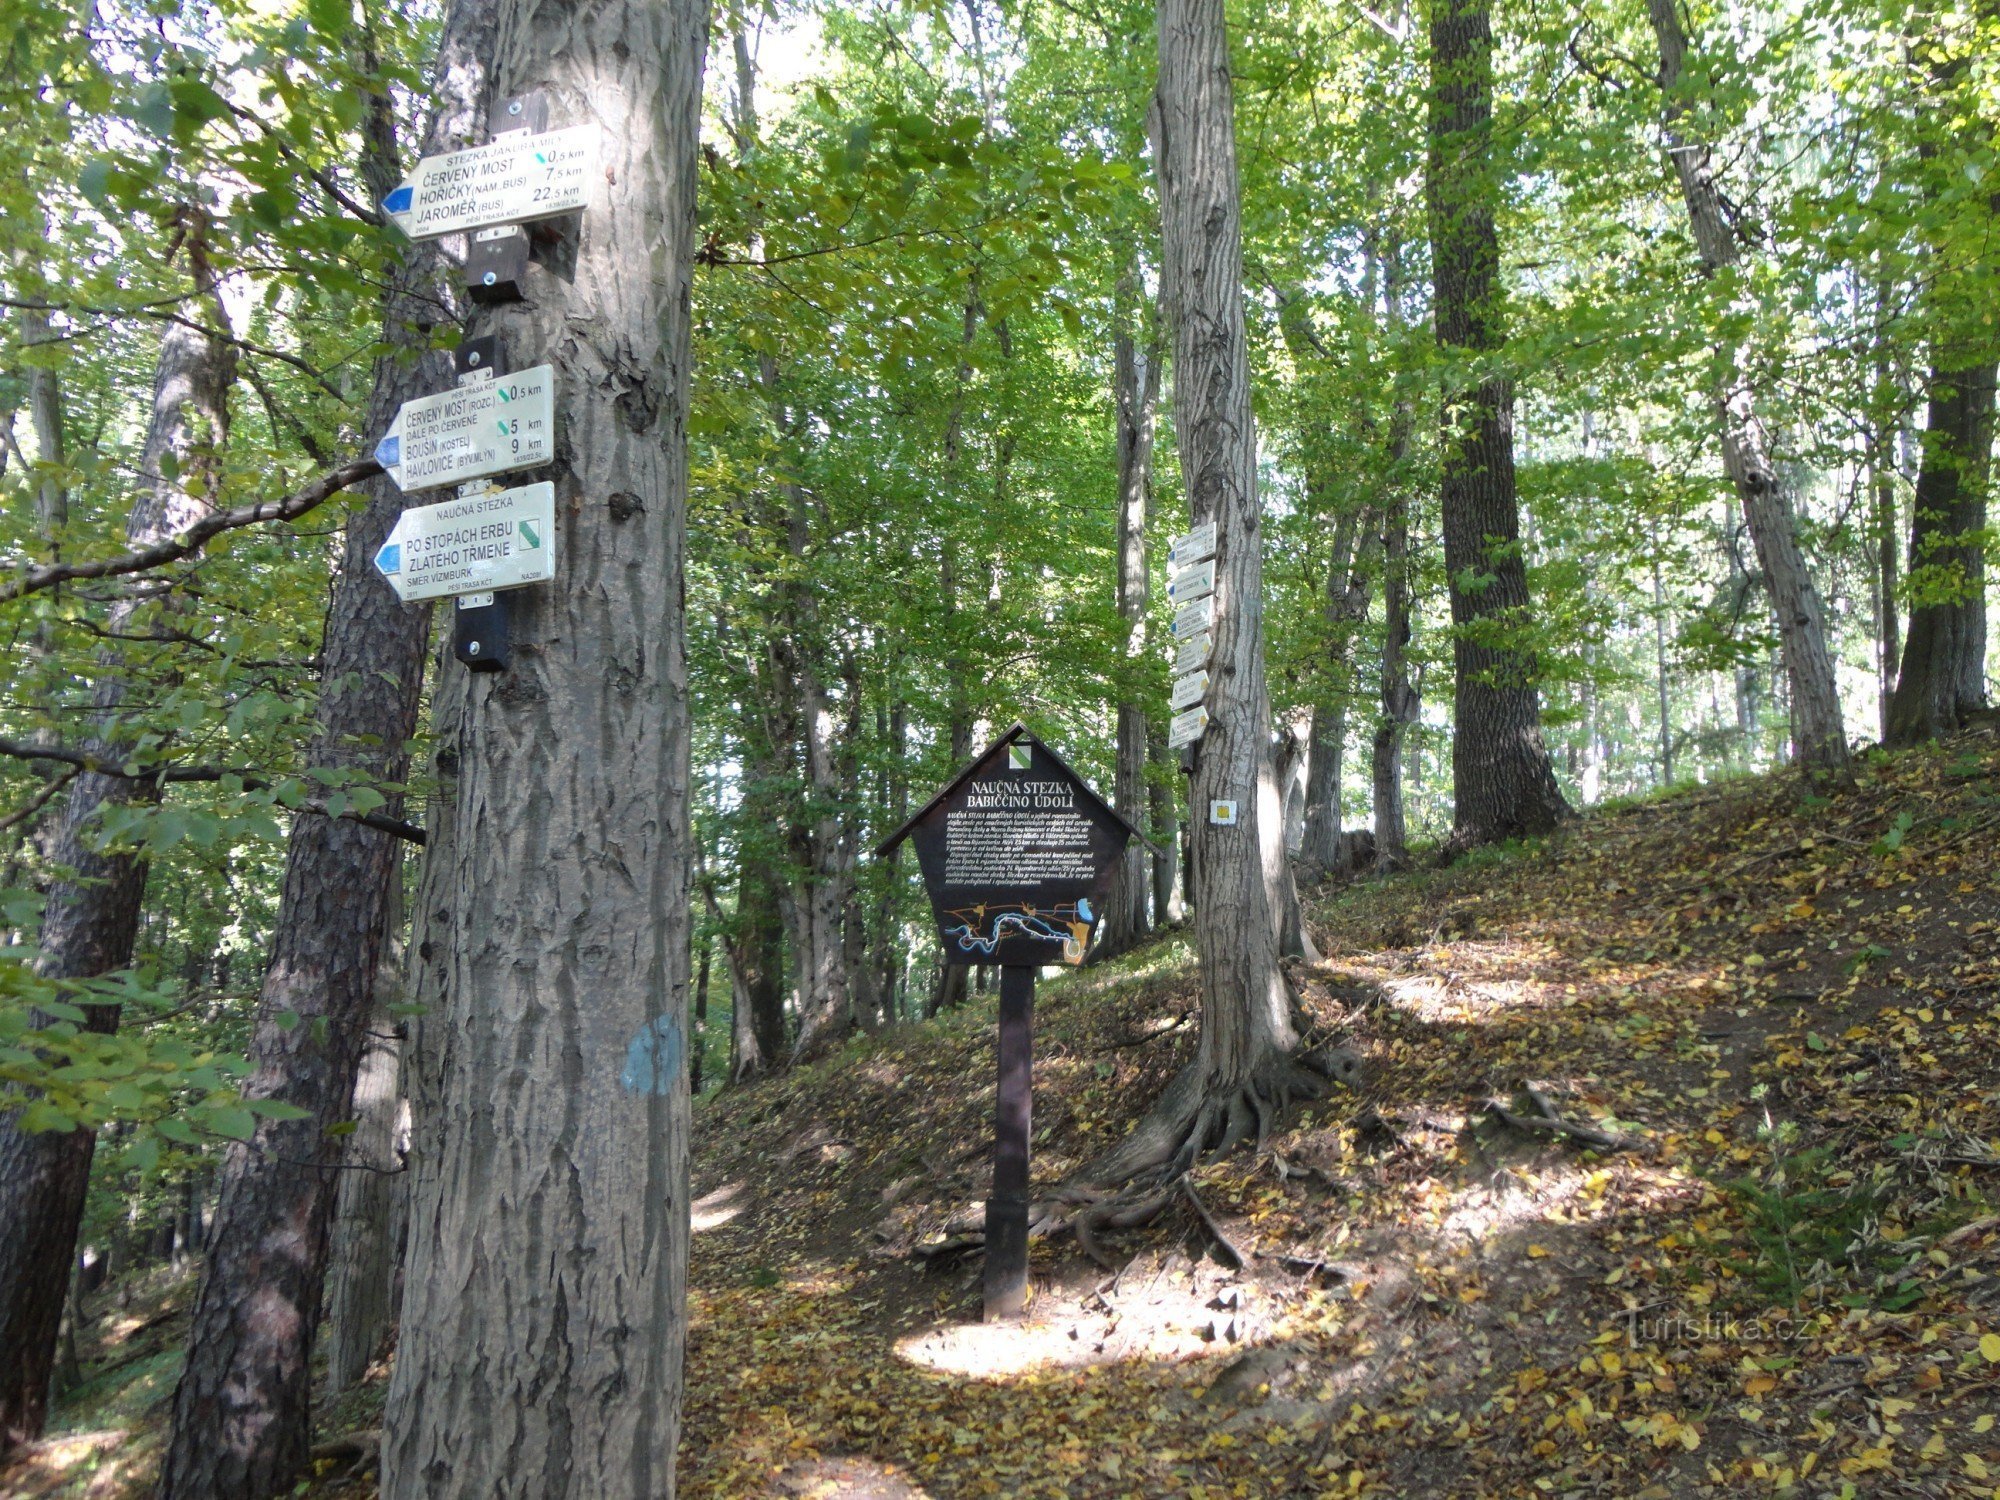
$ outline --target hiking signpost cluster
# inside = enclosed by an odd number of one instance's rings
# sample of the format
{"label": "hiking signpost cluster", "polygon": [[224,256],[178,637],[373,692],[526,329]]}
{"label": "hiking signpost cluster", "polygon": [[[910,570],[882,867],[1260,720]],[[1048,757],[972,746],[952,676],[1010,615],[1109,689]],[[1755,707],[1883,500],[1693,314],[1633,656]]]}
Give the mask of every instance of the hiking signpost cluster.
{"label": "hiking signpost cluster", "polygon": [[1204,702],[1211,682],[1206,668],[1212,652],[1215,600],[1217,525],[1208,521],[1170,545],[1168,595],[1175,608],[1171,633],[1176,644],[1173,665],[1174,678],[1170,701],[1173,716],[1169,725],[1169,747],[1179,749],[1195,744],[1207,730],[1209,716]]}
{"label": "hiking signpost cluster", "polygon": [[[548,363],[503,376],[497,338],[485,337],[460,346],[456,388],[405,402],[375,448],[375,457],[405,494],[458,484],[456,500],[406,510],[373,561],[404,602],[455,596],[454,654],[474,670],[501,670],[508,661],[507,612],[500,591],[553,580],[557,561],[553,484],[541,483],[502,489],[491,478],[545,465],[553,458],[555,371]],[[467,291],[479,302],[519,299],[529,250],[526,223],[579,211],[585,202],[588,170],[597,153],[595,126],[546,129],[546,98],[530,95],[505,100],[493,110],[488,144],[424,159],[382,202],[385,215],[415,241],[470,231],[466,264]]]}
{"label": "hiking signpost cluster", "polygon": [[1039,966],[1082,963],[1099,918],[1099,911],[1129,839],[1142,836],[1025,726],[1016,723],[877,849],[880,857],[912,838],[937,927],[940,954],[947,965],[1001,965],[994,1175],[986,1210],[984,1308],[988,1320],[1017,1316],[1027,1305],[1028,1194],[1033,986]]}

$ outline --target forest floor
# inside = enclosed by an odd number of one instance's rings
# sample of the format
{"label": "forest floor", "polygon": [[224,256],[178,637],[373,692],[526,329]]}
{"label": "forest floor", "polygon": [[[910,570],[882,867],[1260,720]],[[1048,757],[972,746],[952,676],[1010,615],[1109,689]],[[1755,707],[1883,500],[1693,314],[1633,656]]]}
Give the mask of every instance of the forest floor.
{"label": "forest floor", "polygon": [[[1927,751],[1864,760],[1855,787],[1821,795],[1791,775],[1713,784],[1594,814],[1547,841],[1314,895],[1311,925],[1327,960],[1293,970],[1318,1032],[1362,1055],[1364,1078],[1285,1120],[1281,1134],[1194,1171],[1175,1206],[1146,1227],[1102,1237],[1108,1271],[1066,1237],[1035,1246],[1030,1315],[1015,1324],[980,1324],[978,1260],[919,1257],[983,1201],[992,1099],[992,1003],[861,1039],[819,1064],[705,1101],[698,1111],[690,1347],[681,1494],[690,1500],[1380,1496],[2000,1496],[2000,735],[1989,729]],[[1056,1184],[1114,1139],[1194,1048],[1196,978],[1186,938],[1169,934],[1121,961],[1041,984],[1036,1013],[1035,1181]],[[171,1369],[171,1322],[148,1328],[123,1382],[104,1371],[65,1406],[57,1433],[0,1487],[9,1496],[138,1494]],[[328,1422],[331,1433],[371,1423],[381,1371]],[[314,1494],[362,1497],[372,1484],[328,1474]]]}

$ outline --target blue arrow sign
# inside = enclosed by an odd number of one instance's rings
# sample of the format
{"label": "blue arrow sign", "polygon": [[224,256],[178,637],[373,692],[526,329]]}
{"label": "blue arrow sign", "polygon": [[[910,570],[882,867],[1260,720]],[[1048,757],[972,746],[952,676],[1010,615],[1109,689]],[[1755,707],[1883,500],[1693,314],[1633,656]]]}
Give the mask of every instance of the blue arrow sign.
{"label": "blue arrow sign", "polygon": [[407,213],[412,206],[414,195],[414,185],[405,183],[392,191],[383,201],[382,207],[389,214]]}
{"label": "blue arrow sign", "polygon": [[401,542],[390,542],[383,545],[378,551],[375,557],[375,567],[386,576],[398,574],[401,570]]}

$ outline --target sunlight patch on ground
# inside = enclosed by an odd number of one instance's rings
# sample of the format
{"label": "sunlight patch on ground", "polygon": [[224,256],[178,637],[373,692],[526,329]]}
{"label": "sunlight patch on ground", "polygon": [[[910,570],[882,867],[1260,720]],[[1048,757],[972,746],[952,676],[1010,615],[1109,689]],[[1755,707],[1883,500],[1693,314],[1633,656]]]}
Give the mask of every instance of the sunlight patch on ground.
{"label": "sunlight patch on ground", "polygon": [[866,1458],[841,1457],[818,1461],[802,1471],[787,1475],[777,1493],[800,1500],[930,1500],[929,1492],[905,1479],[895,1468]]}
{"label": "sunlight patch on ground", "polygon": [[8,1496],[33,1496],[60,1492],[87,1500],[122,1492],[131,1455],[127,1448],[129,1433],[125,1428],[105,1428],[47,1438],[23,1448],[14,1467],[1,1476]]}
{"label": "sunlight patch on ground", "polygon": [[1039,1287],[1027,1317],[1015,1322],[946,1324],[906,1336],[895,1345],[896,1356],[922,1369],[960,1377],[1008,1379],[1044,1371],[1142,1363],[1177,1363],[1223,1354],[1239,1354],[1275,1335],[1284,1314],[1279,1304],[1257,1285],[1208,1261],[1192,1263],[1179,1254],[1150,1252],[1135,1259],[1102,1291],[1084,1291],[1080,1297]]}
{"label": "sunlight patch on ground", "polygon": [[745,1182],[735,1181],[724,1185],[696,1200],[691,1206],[691,1228],[695,1234],[719,1227],[740,1215],[748,1204],[749,1195]]}

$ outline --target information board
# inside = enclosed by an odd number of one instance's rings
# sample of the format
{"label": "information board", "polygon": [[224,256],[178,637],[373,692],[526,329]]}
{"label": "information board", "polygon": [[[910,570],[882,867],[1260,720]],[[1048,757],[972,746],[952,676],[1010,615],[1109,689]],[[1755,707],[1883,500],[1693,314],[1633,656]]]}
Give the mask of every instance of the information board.
{"label": "information board", "polygon": [[941,953],[946,963],[1018,965],[1081,964],[1103,902],[1132,829],[1049,749],[1017,724],[882,846],[884,853],[907,835],[913,840],[936,920]]}

